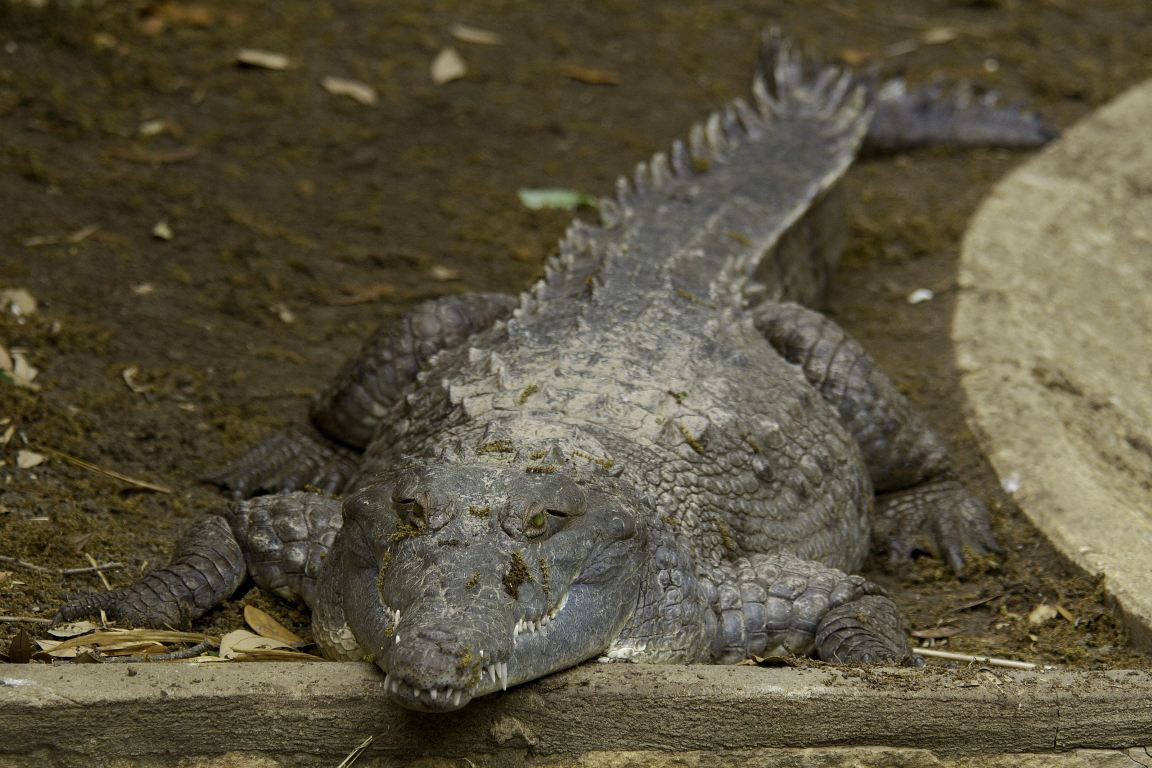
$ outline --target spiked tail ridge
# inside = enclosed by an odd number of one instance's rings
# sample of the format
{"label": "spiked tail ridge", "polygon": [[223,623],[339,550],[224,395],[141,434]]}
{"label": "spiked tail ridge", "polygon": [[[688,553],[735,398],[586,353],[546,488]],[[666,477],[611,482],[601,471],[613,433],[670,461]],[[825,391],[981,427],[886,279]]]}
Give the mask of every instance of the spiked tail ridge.
{"label": "spiked tail ridge", "polygon": [[980,92],[969,84],[950,88],[940,81],[918,89],[909,89],[901,78],[887,80],[877,91],[875,115],[869,129],[864,147],[867,152],[890,152],[930,145],[989,146],[1012,148],[1032,148],[1042,146],[1057,137],[1058,133],[1037,114],[1017,104],[1004,105],[996,91]]}
{"label": "spiked tail ridge", "polygon": [[779,31],[767,31],[749,99],[737,98],[692,127],[686,141],[679,140],[617,180],[614,194],[599,200],[600,226],[574,221],[560,243],[558,254],[548,261],[545,278],[523,297],[518,317],[527,314],[536,302],[580,296],[652,291],[685,292],[729,304],[753,277],[782,236],[839,180],[855,156],[871,119],[870,89],[845,71],[804,60]]}

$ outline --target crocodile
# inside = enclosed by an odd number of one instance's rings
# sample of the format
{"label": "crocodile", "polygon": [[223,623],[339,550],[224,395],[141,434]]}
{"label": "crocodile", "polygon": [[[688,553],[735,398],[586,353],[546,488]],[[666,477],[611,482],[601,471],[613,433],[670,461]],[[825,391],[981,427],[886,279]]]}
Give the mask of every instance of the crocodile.
{"label": "crocodile", "polygon": [[408,708],[439,713],[596,657],[658,663],[734,663],[755,655],[808,654],[830,662],[916,665],[897,607],[883,589],[857,574],[876,539],[897,560],[933,553],[959,571],[970,558],[999,551],[985,505],[955,478],[947,447],[854,339],[816,310],[845,239],[843,175],[865,143],[888,148],[935,141],[1036,146],[1052,136],[1038,117],[1014,108],[882,86],[807,60],[776,32],[768,35],[750,98],[734,100],[618,183],[615,194],[599,201],[599,223],[573,222],[537,284],[519,296],[472,294],[429,300],[382,326],[313,405],[309,424],[271,436],[213,479],[237,498],[194,524],[166,566],[119,590],[83,596],[58,611],[59,621],[96,612],[137,625],[184,626],[236,592],[249,575],[261,588],[311,608],[315,643],[332,660],[371,660],[385,672],[388,697]]}

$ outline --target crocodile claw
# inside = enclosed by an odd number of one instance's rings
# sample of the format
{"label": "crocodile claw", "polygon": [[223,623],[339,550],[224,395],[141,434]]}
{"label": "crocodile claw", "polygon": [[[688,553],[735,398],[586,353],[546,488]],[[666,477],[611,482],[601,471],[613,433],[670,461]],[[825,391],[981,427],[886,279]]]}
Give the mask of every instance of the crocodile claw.
{"label": "crocodile claw", "polygon": [[878,498],[878,513],[876,519],[877,536],[887,543],[891,562],[907,561],[919,554],[930,554],[947,561],[955,572],[960,573],[970,558],[1001,552],[991,528],[987,507],[954,479],[943,479],[923,484],[914,488]]}

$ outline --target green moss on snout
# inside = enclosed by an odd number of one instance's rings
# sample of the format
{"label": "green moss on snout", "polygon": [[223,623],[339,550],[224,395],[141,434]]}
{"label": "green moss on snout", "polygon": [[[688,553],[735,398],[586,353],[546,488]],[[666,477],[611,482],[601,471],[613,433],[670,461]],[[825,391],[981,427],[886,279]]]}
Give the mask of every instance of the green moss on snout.
{"label": "green moss on snout", "polygon": [[502,580],[505,591],[514,599],[518,599],[519,589],[525,583],[530,583],[534,581],[521,551],[516,551],[511,555],[509,568]]}

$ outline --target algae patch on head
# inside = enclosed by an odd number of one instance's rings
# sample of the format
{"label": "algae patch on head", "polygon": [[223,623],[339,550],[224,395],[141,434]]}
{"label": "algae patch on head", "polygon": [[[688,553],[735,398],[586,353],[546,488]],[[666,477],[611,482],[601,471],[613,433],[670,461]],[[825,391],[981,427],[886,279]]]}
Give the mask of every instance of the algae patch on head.
{"label": "algae patch on head", "polygon": [[534,581],[523,555],[519,550],[511,555],[509,569],[504,576],[502,581],[505,591],[514,599],[518,599],[520,586],[525,583]]}
{"label": "algae patch on head", "polygon": [[524,405],[530,397],[539,391],[539,386],[536,384],[528,384],[520,393],[517,398],[517,405]]}

